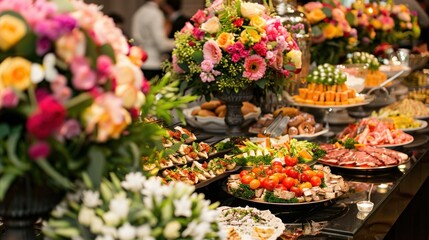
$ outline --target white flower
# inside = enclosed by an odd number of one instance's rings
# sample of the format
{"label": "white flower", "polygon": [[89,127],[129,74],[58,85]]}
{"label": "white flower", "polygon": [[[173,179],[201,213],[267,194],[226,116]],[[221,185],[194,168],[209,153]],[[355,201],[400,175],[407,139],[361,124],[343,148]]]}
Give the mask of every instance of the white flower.
{"label": "white flower", "polygon": [[241,12],[242,16],[249,19],[254,16],[262,16],[265,12],[265,7],[262,5],[257,3],[243,2],[241,4]]}
{"label": "white flower", "polygon": [[83,199],[82,199],[84,206],[88,207],[89,208],[94,208],[98,206],[102,203],[99,197],[99,192],[96,192],[89,190],[83,192]]}
{"label": "white flower", "polygon": [[110,236],[106,236],[105,235],[101,236],[98,236],[94,239],[97,240],[114,240],[114,237]]}
{"label": "white flower", "polygon": [[121,184],[124,189],[129,190],[135,192],[137,192],[141,190],[146,179],[142,174],[141,172],[136,172],[134,173],[130,173],[125,176],[125,181],[121,181],[123,182]]}
{"label": "white flower", "polygon": [[174,182],[168,186],[170,186],[170,193],[169,195],[173,198],[180,198],[183,196],[188,196],[195,191],[195,187],[187,184],[183,182]]}
{"label": "white flower", "polygon": [[83,191],[78,191],[73,193],[74,192],[67,193],[66,198],[68,202],[79,202],[81,198],[82,192]]}
{"label": "white flower", "polygon": [[121,240],[131,240],[135,238],[136,236],[136,228],[132,226],[129,223],[125,223],[123,226],[118,229],[118,238]]}
{"label": "white flower", "polygon": [[101,231],[105,238],[106,237],[111,237],[112,239],[116,238],[117,234],[117,232],[116,228],[112,227],[104,226],[103,227]]}
{"label": "white flower", "polygon": [[136,230],[137,237],[140,239],[151,240],[153,240],[156,239],[151,236],[151,227],[147,224],[139,226]]}
{"label": "white flower", "polygon": [[168,187],[163,186],[160,180],[155,177],[152,177],[143,183],[144,187],[142,191],[140,192],[146,197],[155,199],[155,203],[157,204],[161,203],[162,200],[165,192],[168,192],[163,189],[166,189]]}
{"label": "white flower", "polygon": [[121,218],[123,219],[124,218],[128,215],[129,212],[130,200],[126,198],[127,197],[123,194],[118,194],[112,199],[109,205],[110,211],[114,212],[116,214]]}
{"label": "white flower", "polygon": [[192,213],[192,208],[191,210],[192,204],[192,203],[187,196],[184,196],[178,200],[173,200],[175,210],[174,211],[175,216],[178,217],[182,216],[187,217],[191,217]]}
{"label": "white flower", "polygon": [[78,217],[78,222],[83,225],[85,226],[89,226],[93,218],[96,217],[95,212],[94,210],[86,207],[82,207],[79,212]]}
{"label": "white flower", "polygon": [[92,220],[91,225],[90,223],[90,228],[91,232],[96,234],[101,233],[102,229],[104,225],[104,224],[101,218],[97,217],[96,215]]}
{"label": "white flower", "polygon": [[208,207],[209,203],[209,201],[205,201],[205,206],[201,209],[200,218],[201,220],[209,223],[214,222],[215,222],[218,217],[219,214],[218,211],[214,210],[210,210]]}
{"label": "white flower", "polygon": [[209,223],[205,222],[198,223],[194,220],[195,221],[192,221],[182,233],[182,237],[188,237],[188,236],[192,237],[193,240],[203,240],[206,234],[210,232],[211,228]]}
{"label": "white flower", "polygon": [[43,65],[41,65],[37,63],[33,63],[31,67],[31,79],[33,83],[37,84],[41,82],[44,79],[49,82],[53,82],[57,77],[58,76],[58,72],[55,66],[56,56],[52,53],[48,53],[43,59]]}
{"label": "white flower", "polygon": [[202,30],[212,34],[216,33],[221,29],[221,25],[218,17],[213,16],[201,25],[201,28]]}
{"label": "white flower", "polygon": [[73,236],[72,235],[71,240],[85,240],[80,236]]}
{"label": "white flower", "polygon": [[52,216],[56,218],[62,218],[67,211],[67,203],[64,201],[61,202],[61,203],[57,205],[53,211],[51,213]]}
{"label": "white flower", "polygon": [[163,234],[165,238],[170,239],[176,239],[180,237],[180,232],[179,232],[181,228],[181,224],[177,221],[172,221],[168,223],[167,223],[164,229]]}
{"label": "white flower", "polygon": [[103,215],[103,219],[105,223],[109,226],[115,227],[116,226],[120,223],[120,218],[115,212],[109,211]]}

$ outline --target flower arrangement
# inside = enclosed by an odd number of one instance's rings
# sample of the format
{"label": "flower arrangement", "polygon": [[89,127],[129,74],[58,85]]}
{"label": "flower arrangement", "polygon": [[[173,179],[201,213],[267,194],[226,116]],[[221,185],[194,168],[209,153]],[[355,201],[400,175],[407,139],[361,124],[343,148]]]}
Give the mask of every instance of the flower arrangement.
{"label": "flower arrangement", "polygon": [[357,45],[357,30],[351,27],[346,18],[346,8],[338,1],[323,1],[317,2],[310,2],[305,4],[302,10],[306,15],[311,26],[313,34],[311,52],[312,60],[319,64],[328,63],[333,64],[337,64],[341,62],[341,58],[345,57],[347,53]]}
{"label": "flower arrangement", "polygon": [[375,48],[382,43],[397,44],[400,40],[413,39],[417,39],[420,34],[420,29],[418,24],[416,15],[412,13],[405,5],[401,4],[400,5],[384,4],[374,2],[363,5],[359,4],[352,5],[349,11],[355,18],[350,18],[350,24],[358,29],[359,35],[359,43],[358,48],[368,52],[374,52]]}
{"label": "flower arrangement", "polygon": [[[34,0],[0,1],[0,165],[0,180],[2,184],[0,191],[0,200],[2,200],[10,185],[19,176],[30,176],[35,184],[47,185],[69,189],[73,187],[72,181],[81,177],[82,172],[87,172],[96,186],[104,174],[110,170],[121,172],[129,165],[137,167],[140,160],[139,148],[143,149],[155,137],[164,134],[160,127],[149,125],[138,126],[133,120],[139,117],[140,108],[144,110],[144,114],[160,113],[164,116],[170,117],[166,112],[166,102],[171,109],[195,98],[177,98],[173,96],[178,89],[167,84],[169,77],[165,77],[160,87],[150,88],[140,69],[143,53],[141,49],[129,46],[126,39],[110,18],[102,14],[98,6],[78,0],[60,0],[56,1]],[[168,88],[167,93],[154,100],[156,95],[162,86]]]}
{"label": "flower arrangement", "polygon": [[212,4],[208,3],[206,9],[198,11],[191,19],[192,23],[187,23],[180,33],[175,34],[176,47],[173,51],[172,66],[177,77],[184,80],[188,87],[193,89],[197,94],[207,96],[217,91],[232,90],[236,91],[246,88],[256,86],[260,89],[277,91],[283,88],[284,78],[289,78],[301,68],[301,52],[290,34],[282,24],[279,18],[271,16],[270,8],[260,4],[237,0],[227,1],[215,0]]}
{"label": "flower arrangement", "polygon": [[51,219],[44,223],[43,234],[50,239],[94,239],[98,240],[109,239],[131,240],[138,239],[201,239],[225,239],[225,234],[218,224],[218,213],[215,209],[217,205],[205,200],[202,194],[193,193],[194,187],[181,182],[174,182],[164,186],[158,178],[152,177],[148,179],[138,172],[126,174],[125,180],[121,182],[113,173],[110,180],[104,179],[99,190],[94,191],[87,187],[73,194],[67,196],[68,200],[61,203],[52,213]]}

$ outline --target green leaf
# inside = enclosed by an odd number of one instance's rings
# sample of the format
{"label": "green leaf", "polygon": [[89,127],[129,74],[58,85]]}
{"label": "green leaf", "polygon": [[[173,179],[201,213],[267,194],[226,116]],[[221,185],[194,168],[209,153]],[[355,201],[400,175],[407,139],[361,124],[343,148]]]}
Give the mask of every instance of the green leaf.
{"label": "green leaf", "polygon": [[50,177],[57,183],[61,186],[67,189],[71,189],[73,186],[73,185],[70,181],[55,170],[49,163],[46,159],[39,159],[35,161],[38,166]]}
{"label": "green leaf", "polygon": [[66,0],[50,0],[55,3],[56,3],[58,11],[63,13],[68,12],[70,12],[74,10],[74,8],[70,1]]}
{"label": "green leaf", "polygon": [[0,124],[0,139],[2,139],[10,134],[10,129],[8,125],[6,124]]}
{"label": "green leaf", "polygon": [[348,23],[352,26],[354,26],[355,21],[355,17],[353,13],[349,12],[347,12],[346,16],[345,16]]}
{"label": "green leaf", "polygon": [[93,146],[89,149],[89,151],[88,155],[89,159],[88,173],[92,183],[94,184],[94,188],[97,189],[99,188],[103,175],[104,169],[106,164],[106,160],[102,150],[99,147]]}
{"label": "green leaf", "polygon": [[116,63],[116,59],[115,54],[113,48],[110,44],[102,44],[104,45],[100,46],[100,55],[106,55],[111,58],[111,60],[114,62],[112,63]]}
{"label": "green leaf", "polygon": [[203,53],[202,51],[195,51],[192,55],[193,58],[196,63],[199,64],[204,60]]}
{"label": "green leaf", "polygon": [[261,89],[264,89],[266,84],[267,84],[267,79],[263,79],[259,80],[255,82],[257,86],[258,85]]}
{"label": "green leaf", "polygon": [[8,139],[6,145],[7,154],[8,158],[13,165],[20,170],[25,170],[29,169],[29,165],[21,161],[16,154],[17,147],[21,133],[21,127],[17,127],[12,130],[11,134]]}
{"label": "green leaf", "polygon": [[71,99],[65,104],[65,109],[66,107],[67,111],[70,116],[79,117],[82,111],[91,105],[93,101],[93,97],[89,94],[87,93],[82,93],[77,96]]}
{"label": "green leaf", "polygon": [[289,71],[295,71],[296,69],[294,66],[290,65],[286,65],[282,66],[285,67],[283,68]]}
{"label": "green leaf", "polygon": [[24,36],[17,44],[15,47],[16,55],[19,56],[25,57],[31,59],[36,57],[37,56],[36,51],[36,45],[37,37],[34,33],[30,32]]}
{"label": "green leaf", "polygon": [[15,179],[17,177],[15,174],[11,173],[6,173],[2,175],[0,179],[0,201],[2,201],[3,200],[5,195],[11,184]]}
{"label": "green leaf", "polygon": [[327,7],[323,7],[322,10],[325,15],[329,18],[333,17],[332,16],[332,12],[331,8]]}
{"label": "green leaf", "polygon": [[323,34],[323,33],[319,27],[317,26],[312,26],[312,30],[311,28],[312,32],[311,30],[313,36],[316,37],[318,37]]}
{"label": "green leaf", "polygon": [[96,63],[98,56],[97,47],[93,40],[92,39],[86,31],[84,31],[84,33],[86,41],[86,51],[85,55],[89,58],[91,68],[94,69],[96,68]]}

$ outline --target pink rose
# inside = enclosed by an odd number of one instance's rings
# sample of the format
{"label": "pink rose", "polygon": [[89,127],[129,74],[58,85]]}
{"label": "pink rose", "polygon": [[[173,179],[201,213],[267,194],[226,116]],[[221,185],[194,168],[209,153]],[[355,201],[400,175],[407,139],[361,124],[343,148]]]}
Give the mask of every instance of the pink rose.
{"label": "pink rose", "polygon": [[343,12],[339,9],[338,8],[334,8],[332,11],[332,13],[333,19],[339,22],[345,20],[345,16],[344,12]]}
{"label": "pink rose", "polygon": [[204,44],[203,49],[203,55],[205,60],[209,60],[210,61],[214,64],[218,64],[220,61],[222,57],[222,53],[220,48],[216,41],[212,40],[209,40]]}
{"label": "pink rose", "polygon": [[2,93],[0,104],[0,106],[7,108],[13,108],[17,106],[19,102],[19,98],[13,90],[9,88],[6,88]]}
{"label": "pink rose", "polygon": [[310,12],[316,9],[319,9],[323,7],[323,4],[319,2],[310,2],[304,5],[304,9],[309,12]]}
{"label": "pink rose", "polygon": [[174,72],[179,73],[185,73],[185,72],[178,64],[178,59],[176,55],[173,55],[172,58],[172,64]]}
{"label": "pink rose", "polygon": [[88,90],[94,87],[96,83],[96,73],[91,69],[87,60],[86,59],[82,57],[78,57],[73,60],[71,64],[71,70],[73,75],[72,78],[72,83],[75,88],[79,90]]}
{"label": "pink rose", "polygon": [[194,27],[190,22],[186,22],[183,28],[182,28],[180,32],[183,33],[192,33],[194,28]]}
{"label": "pink rose", "polygon": [[48,143],[41,141],[31,145],[28,150],[28,154],[31,159],[36,160],[48,157],[50,153],[50,147]]}
{"label": "pink rose", "polygon": [[62,136],[67,139],[71,139],[76,136],[78,136],[81,132],[81,126],[77,120],[73,119],[69,119],[62,125],[59,132],[61,136]]}
{"label": "pink rose", "polygon": [[28,132],[40,139],[44,139],[48,137],[55,131],[59,129],[63,123],[66,115],[66,111],[63,106],[56,101],[52,96],[48,96],[39,101],[39,108],[29,116],[26,126]]}
{"label": "pink rose", "polygon": [[214,65],[213,64],[212,62],[208,60],[204,60],[201,64],[201,69],[205,72],[211,72],[209,71],[213,70]]}
{"label": "pink rose", "polygon": [[192,21],[198,25],[196,26],[198,26],[205,22],[207,18],[206,14],[203,10],[199,9],[194,15],[191,19],[191,21]]}

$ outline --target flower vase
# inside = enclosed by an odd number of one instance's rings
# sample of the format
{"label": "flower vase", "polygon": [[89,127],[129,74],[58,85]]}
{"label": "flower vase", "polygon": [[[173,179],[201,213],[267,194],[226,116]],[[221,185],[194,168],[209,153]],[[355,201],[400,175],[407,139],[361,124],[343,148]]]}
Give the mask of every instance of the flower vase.
{"label": "flower vase", "polygon": [[244,89],[240,89],[237,93],[232,89],[227,89],[223,91],[218,93],[217,97],[222,101],[224,101],[226,106],[227,110],[225,118],[225,122],[228,127],[226,134],[229,136],[239,136],[243,135],[241,128],[244,122],[244,117],[242,113],[241,109],[243,105],[242,102],[246,101],[250,101],[253,97],[253,88],[248,88]]}
{"label": "flower vase", "polygon": [[16,179],[9,188],[4,198],[0,203],[0,214],[3,224],[0,238],[4,240],[10,240],[25,239],[29,240],[36,239],[43,239],[39,236],[40,232],[35,227],[36,222],[41,218],[48,217],[52,209],[60,202],[64,195],[64,192],[52,188],[44,185],[37,185],[32,181],[30,177],[22,177]]}

